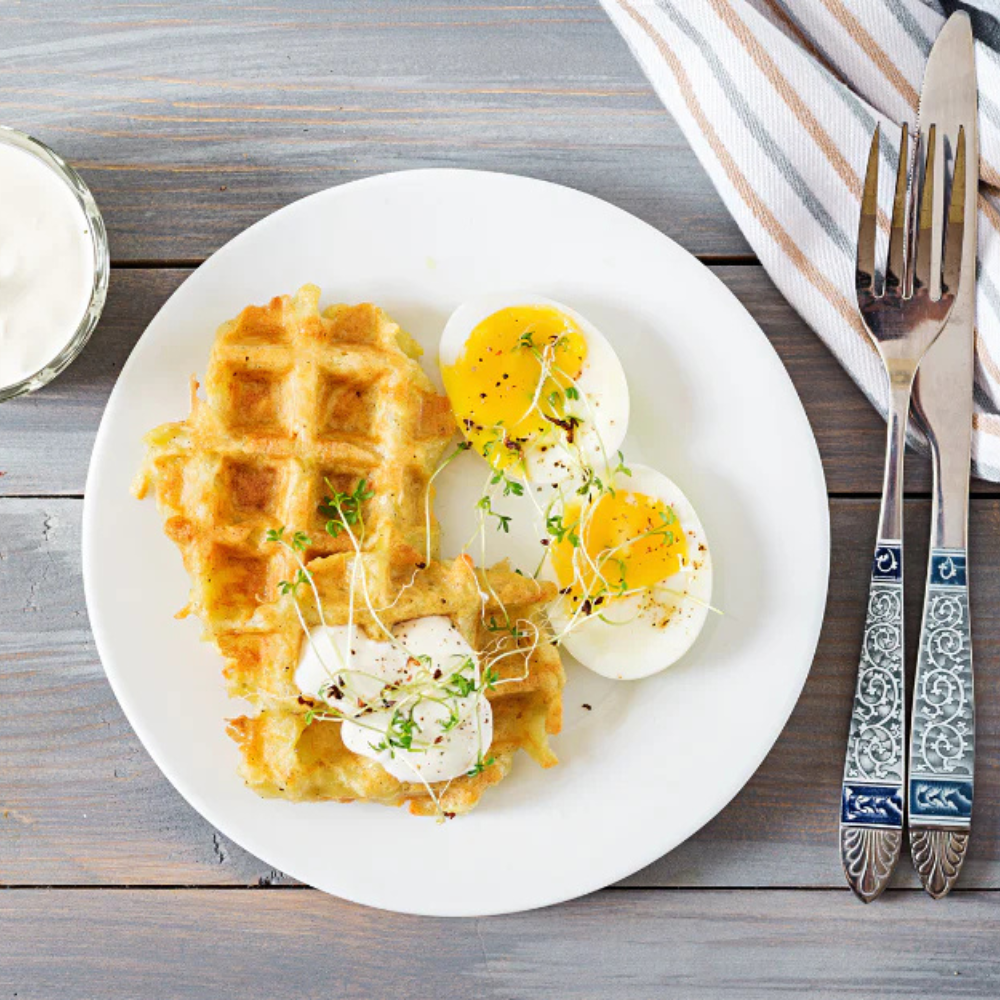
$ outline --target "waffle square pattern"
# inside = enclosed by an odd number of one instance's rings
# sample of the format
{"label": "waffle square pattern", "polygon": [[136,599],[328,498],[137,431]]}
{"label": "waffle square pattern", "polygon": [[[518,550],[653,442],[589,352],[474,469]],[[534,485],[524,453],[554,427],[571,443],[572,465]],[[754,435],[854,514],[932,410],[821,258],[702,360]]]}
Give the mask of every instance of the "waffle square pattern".
{"label": "waffle square pattern", "polygon": [[[525,578],[505,565],[478,569],[466,555],[446,562],[438,559],[438,527],[431,508],[431,479],[456,431],[448,399],[438,394],[418,362],[420,347],[375,305],[335,305],[319,312],[320,289],[306,285],[294,296],[277,297],[265,306],[250,306],[219,328],[209,359],[203,399],[194,380],[189,418],[160,426],[146,436],[147,454],[132,490],[140,499],[152,489],[168,536],[178,545],[191,580],[189,603],[179,614],[196,613],[223,659],[229,693],[248,702],[252,711],[229,722],[229,731],[242,750],[241,776],[258,794],[298,800],[362,800],[408,805],[415,814],[460,814],[473,808],[486,788],[505,777],[519,748],[546,767],[557,763],[547,738],[561,729],[563,673],[557,649],[551,644],[544,608],[554,597],[552,586]],[[485,671],[494,661],[500,682],[488,692],[495,726],[488,767],[437,785],[396,780],[375,760],[348,751],[341,739],[341,723],[315,717],[322,707],[296,687],[295,674],[308,627],[354,624],[376,640],[383,629],[426,616],[446,616],[478,655]],[[329,533],[319,508],[330,493],[354,493],[361,485],[364,497],[357,512],[364,531]],[[275,532],[302,532],[298,548],[273,542]],[[311,582],[297,597],[286,585],[305,569]],[[364,601],[357,598],[357,579],[363,579]],[[497,630],[498,620],[517,627]]]}

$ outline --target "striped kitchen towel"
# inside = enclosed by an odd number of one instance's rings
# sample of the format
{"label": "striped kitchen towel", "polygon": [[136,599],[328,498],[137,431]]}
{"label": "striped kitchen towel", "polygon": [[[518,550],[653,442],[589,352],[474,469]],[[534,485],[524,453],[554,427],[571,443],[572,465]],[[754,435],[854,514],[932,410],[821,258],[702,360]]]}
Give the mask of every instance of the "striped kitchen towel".
{"label": "striped kitchen towel", "polygon": [[727,206],[779,289],[823,340],[882,414],[886,412],[886,389],[880,363],[857,316],[854,282],[856,228],[868,150],[876,123],[883,123],[883,203],[891,207],[891,189],[898,156],[899,122],[915,123],[923,70],[932,42],[948,14],[959,8],[969,11],[977,40],[981,157],[977,355],[973,458],[978,475],[1000,481],[1000,0],[601,0],[668,109],[679,124]]}

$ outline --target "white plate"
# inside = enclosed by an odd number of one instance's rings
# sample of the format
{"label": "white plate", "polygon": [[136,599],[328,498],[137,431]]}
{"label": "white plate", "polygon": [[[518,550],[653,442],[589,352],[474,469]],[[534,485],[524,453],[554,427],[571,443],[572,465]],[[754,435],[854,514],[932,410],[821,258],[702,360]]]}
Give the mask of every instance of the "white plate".
{"label": "white plate", "polygon": [[[625,877],[679,845],[729,802],[762,761],[790,714],[812,662],[825,603],[830,538],[825,485],[816,445],[793,385],[761,329],[715,276],[661,233],[615,207],[571,189],[513,176],[453,170],[423,170],[379,176],[320,192],[266,218],[226,245],[183,284],[152,321],[121,373],[99,429],[87,483],[83,533],[83,571],[92,626],[106,672],[125,713],[154,760],[184,797],[221,832],[274,867],[325,891],[373,906],[424,915],[487,915],[543,906],[583,894]],[[203,372],[216,327],[249,303],[260,303],[308,282],[322,286],[325,303],[376,301],[427,347],[426,367],[436,375],[436,339],[452,307],[468,296],[502,288],[531,288],[581,311],[601,328],[620,354],[631,388],[633,415],[625,453],[664,471],[684,489],[701,514],[714,555],[717,615],[683,662],[659,676],[632,684],[607,681],[569,664],[564,732],[553,741],[562,764],[545,772],[522,754],[510,778],[489,792],[473,814],[442,824],[376,805],[298,804],[260,799],[236,777],[237,751],[224,732],[223,719],[241,712],[224,694],[217,655],[199,641],[199,625],[171,617],[186,601],[188,583],[176,549],[163,535],[154,503],[133,501],[127,489],[143,455],[140,437],[150,427],[188,414],[188,376]],[[453,518],[461,477],[453,469],[438,498],[445,555],[468,537]]]}

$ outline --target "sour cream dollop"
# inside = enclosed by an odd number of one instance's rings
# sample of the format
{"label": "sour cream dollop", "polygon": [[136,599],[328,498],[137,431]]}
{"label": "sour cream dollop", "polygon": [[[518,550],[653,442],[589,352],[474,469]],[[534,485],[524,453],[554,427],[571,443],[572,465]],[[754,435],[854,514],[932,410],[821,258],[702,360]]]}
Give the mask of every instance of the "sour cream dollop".
{"label": "sour cream dollop", "polygon": [[94,250],[87,217],[67,181],[41,159],[9,143],[0,141],[0,203],[3,212],[0,227],[0,387],[12,385],[38,372],[55,359],[72,338],[88,308],[93,290],[95,266]]}
{"label": "sour cream dollop", "polygon": [[399,781],[433,783],[459,777],[473,769],[490,748],[493,730],[492,710],[480,683],[480,665],[474,650],[446,616],[430,616],[401,623],[393,629],[394,642],[370,639],[361,629],[345,626],[315,627],[303,643],[294,682],[304,695],[330,706],[331,713],[342,717],[342,739],[348,750],[377,762]]}

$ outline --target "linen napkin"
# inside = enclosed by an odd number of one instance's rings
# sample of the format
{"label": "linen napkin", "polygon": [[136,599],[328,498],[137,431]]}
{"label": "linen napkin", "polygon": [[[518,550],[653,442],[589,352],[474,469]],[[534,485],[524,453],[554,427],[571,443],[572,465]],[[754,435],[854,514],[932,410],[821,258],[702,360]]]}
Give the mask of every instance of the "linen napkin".
{"label": "linen napkin", "polygon": [[[884,417],[887,391],[879,359],[858,317],[854,285],[856,232],[867,157],[876,123],[882,123],[881,206],[891,215],[892,190],[898,158],[899,126],[904,120],[914,127],[924,67],[932,44],[946,17],[958,8],[970,13],[975,34],[980,101],[981,185],[979,195],[979,248],[973,465],[981,477],[1000,481],[1000,0],[601,0],[664,103],[675,118],[739,226],[778,288],[822,339]],[[880,239],[887,241],[888,213]]]}

